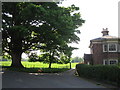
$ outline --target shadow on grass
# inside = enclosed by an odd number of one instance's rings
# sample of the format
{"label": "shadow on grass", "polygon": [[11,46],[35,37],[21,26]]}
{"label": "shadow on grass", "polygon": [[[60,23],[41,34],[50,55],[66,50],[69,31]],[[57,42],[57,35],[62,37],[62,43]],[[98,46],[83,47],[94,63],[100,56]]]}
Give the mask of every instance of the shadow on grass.
{"label": "shadow on grass", "polygon": [[16,71],[21,72],[34,73],[58,73],[63,72],[69,70],[68,68],[14,68],[9,66],[5,66],[1,68],[4,70]]}

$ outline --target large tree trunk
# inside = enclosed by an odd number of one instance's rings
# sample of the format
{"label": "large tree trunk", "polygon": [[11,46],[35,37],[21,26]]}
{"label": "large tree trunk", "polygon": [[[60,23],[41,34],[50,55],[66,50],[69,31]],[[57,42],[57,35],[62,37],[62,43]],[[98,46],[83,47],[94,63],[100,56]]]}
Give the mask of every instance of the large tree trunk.
{"label": "large tree trunk", "polygon": [[49,64],[49,68],[51,68],[51,64],[52,64],[54,57],[53,59],[54,55],[55,52],[54,51],[50,51],[50,55],[51,55]]}
{"label": "large tree trunk", "polygon": [[70,70],[71,68],[71,61],[70,63]]}
{"label": "large tree trunk", "polygon": [[23,65],[21,63],[21,56],[23,52],[22,49],[22,42],[21,35],[18,29],[18,32],[16,31],[13,32],[13,36],[11,36],[11,41],[12,45],[11,46],[11,50],[12,62],[11,67],[19,68],[23,68]]}
{"label": "large tree trunk", "polygon": [[11,56],[12,56],[12,62],[11,67],[19,68],[23,68],[23,65],[21,63],[21,57],[22,53],[20,52],[13,52]]}
{"label": "large tree trunk", "polygon": [[51,68],[51,66],[52,62],[49,63],[49,68]]}

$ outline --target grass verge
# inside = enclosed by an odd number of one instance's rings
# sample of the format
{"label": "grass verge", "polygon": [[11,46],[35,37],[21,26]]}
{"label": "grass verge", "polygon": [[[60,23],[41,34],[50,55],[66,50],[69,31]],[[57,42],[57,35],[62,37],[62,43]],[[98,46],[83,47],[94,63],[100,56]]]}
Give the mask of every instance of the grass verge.
{"label": "grass verge", "polygon": [[2,68],[5,70],[16,71],[21,72],[34,73],[58,73],[63,72],[69,70],[68,68],[41,68],[43,69],[37,68],[14,68],[11,67],[7,68]]}

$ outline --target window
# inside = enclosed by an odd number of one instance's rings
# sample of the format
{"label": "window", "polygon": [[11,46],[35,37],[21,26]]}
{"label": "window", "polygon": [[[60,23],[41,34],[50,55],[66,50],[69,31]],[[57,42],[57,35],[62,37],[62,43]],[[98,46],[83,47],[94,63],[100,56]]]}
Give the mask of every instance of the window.
{"label": "window", "polygon": [[115,44],[108,44],[109,46],[108,50],[110,51],[108,52],[116,52],[117,50],[117,45]]}
{"label": "window", "polygon": [[103,52],[107,52],[108,50],[108,46],[109,45],[105,44],[103,46]]}
{"label": "window", "polygon": [[117,64],[118,62],[118,60],[109,60],[109,64]]}
{"label": "window", "polygon": [[120,52],[120,44],[118,44],[118,52]]}
{"label": "window", "polygon": [[106,65],[108,64],[108,60],[103,60],[103,64]]}
{"label": "window", "polygon": [[90,65],[90,62],[87,62],[88,65]]}
{"label": "window", "polygon": [[103,64],[106,65],[111,65],[119,63],[118,62],[118,60],[103,60]]}
{"label": "window", "polygon": [[[103,47],[103,52],[117,52],[117,44],[112,43],[114,44],[111,43],[109,44],[104,44]],[[120,45],[118,45],[119,53],[120,51]]]}

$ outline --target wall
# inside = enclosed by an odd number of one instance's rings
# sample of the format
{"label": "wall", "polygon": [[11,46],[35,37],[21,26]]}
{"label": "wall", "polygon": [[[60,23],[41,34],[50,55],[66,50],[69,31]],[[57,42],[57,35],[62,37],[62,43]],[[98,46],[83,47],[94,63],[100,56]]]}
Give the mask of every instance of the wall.
{"label": "wall", "polygon": [[120,60],[120,52],[103,52],[103,45],[101,44],[93,44],[93,55],[92,56],[93,60],[93,64],[103,64],[103,60],[106,59],[118,59],[119,58]]}
{"label": "wall", "polygon": [[93,44],[93,55],[92,56],[93,60],[93,64],[102,64],[103,62],[103,49],[102,44],[98,43],[100,44]]}

